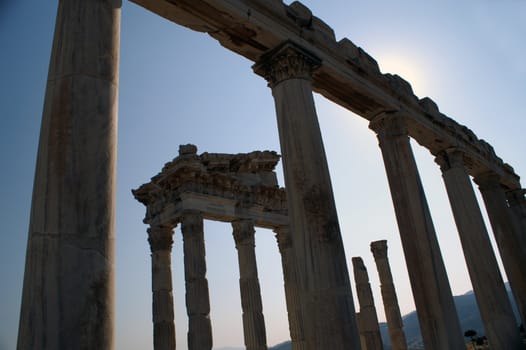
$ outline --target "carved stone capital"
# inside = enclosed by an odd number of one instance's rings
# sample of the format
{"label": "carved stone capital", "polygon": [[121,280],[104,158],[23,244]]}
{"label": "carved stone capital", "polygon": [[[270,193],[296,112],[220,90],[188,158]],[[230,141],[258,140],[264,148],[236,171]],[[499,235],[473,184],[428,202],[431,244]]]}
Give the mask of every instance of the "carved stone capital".
{"label": "carved stone capital", "polygon": [[254,245],[254,232],[255,234],[254,224],[253,220],[244,219],[242,220],[237,220],[232,222],[233,232],[233,236],[236,243],[236,246],[241,245]]}
{"label": "carved stone capital", "polygon": [[385,240],[378,240],[380,241],[375,241],[370,244],[371,251],[373,255],[375,260],[382,259],[387,259],[387,241]]}
{"label": "carved stone capital", "polygon": [[507,199],[509,204],[511,207],[516,206],[518,206],[526,208],[526,189],[514,189],[516,190],[511,190],[506,192]]}
{"label": "carved stone capital", "polygon": [[440,167],[443,173],[444,172],[453,168],[465,168],[464,155],[462,151],[457,148],[449,148],[438,153],[435,158],[435,161]]}
{"label": "carved stone capital", "polygon": [[286,250],[290,249],[292,246],[292,240],[289,228],[288,226],[282,226],[273,230],[277,234],[275,235],[278,245],[280,252],[282,253]]}
{"label": "carved stone capital", "polygon": [[491,172],[486,172],[477,175],[474,177],[474,181],[478,186],[481,191],[486,190],[494,189],[497,188],[501,188],[500,181],[500,176],[495,173]]}
{"label": "carved stone capital", "polygon": [[379,139],[385,138],[404,137],[408,137],[408,131],[406,123],[406,118],[399,112],[386,112],[380,114],[371,120],[369,124],[369,128],[377,133]]}
{"label": "carved stone capital", "polygon": [[302,79],[311,80],[313,72],[322,62],[314,55],[301,47],[292,41],[287,41],[263,55],[258,62],[253,67],[254,72],[264,77],[268,82],[271,88],[284,81],[290,79]]}
{"label": "carved stone capital", "polygon": [[194,234],[197,232],[203,232],[203,217],[200,211],[185,211],[182,216],[180,220],[181,224],[181,229],[184,240],[193,238]]}
{"label": "carved stone capital", "polygon": [[171,251],[173,243],[173,228],[168,226],[153,226],[147,229],[148,235],[148,240],[150,247],[152,253],[159,251],[166,250]]}

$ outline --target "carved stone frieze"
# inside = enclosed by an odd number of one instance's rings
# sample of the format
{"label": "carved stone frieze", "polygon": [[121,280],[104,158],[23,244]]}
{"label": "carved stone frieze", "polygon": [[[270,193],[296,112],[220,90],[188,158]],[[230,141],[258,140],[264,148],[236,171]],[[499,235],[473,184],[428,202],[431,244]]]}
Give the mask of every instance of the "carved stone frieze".
{"label": "carved stone frieze", "polygon": [[[226,200],[234,204],[236,208],[255,208],[266,213],[274,213],[287,216],[287,205],[285,189],[279,187],[274,169],[280,157],[275,151],[258,151],[249,153],[233,154],[209,153],[197,154],[197,147],[193,145],[181,145],[178,157],[165,165],[160,173],[153,177],[150,182],[143,185],[132,192],[136,199],[146,205],[147,211],[144,223],[151,223],[153,219],[160,217],[165,209],[183,202],[182,196],[188,193],[192,193],[209,197],[211,202]],[[177,218],[171,218],[172,222],[181,220]]]}

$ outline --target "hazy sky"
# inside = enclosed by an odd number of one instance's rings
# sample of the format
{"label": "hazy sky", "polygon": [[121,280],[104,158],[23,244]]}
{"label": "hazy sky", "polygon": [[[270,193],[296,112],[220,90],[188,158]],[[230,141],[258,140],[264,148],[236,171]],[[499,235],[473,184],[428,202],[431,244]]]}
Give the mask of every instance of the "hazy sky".
{"label": "hazy sky", "polygon": [[[145,208],[133,199],[130,190],[146,182],[176,155],[180,144],[195,143],[201,152],[235,153],[269,149],[280,152],[273,100],[264,80],[252,73],[250,62],[226,50],[206,34],[196,33],[160,18],[129,2],[124,2],[122,13],[119,119],[116,264],[117,268],[117,350],[135,350],[152,348],[150,276],[150,258],[143,219]],[[526,93],[526,0],[480,1],[373,1],[326,0],[303,2],[319,17],[332,26],[338,39],[346,36],[377,59],[383,72],[396,73],[408,79],[419,97],[429,96],[437,102],[442,112],[462,123],[493,145],[498,155],[513,166],[519,175],[526,175],[526,116],[524,110]],[[0,241],[0,350],[14,349],[16,342],[30,203],[38,138],[57,1],[0,0],[0,143],[1,185],[0,216],[3,228]],[[381,156],[375,135],[368,129],[365,120],[316,95],[317,110],[325,143],[349,266],[352,256],[362,256],[368,268],[380,319],[384,319],[376,271],[368,245],[373,240],[386,239],[402,312],[407,313],[414,307]],[[215,347],[243,344],[236,252],[229,225],[206,222],[205,232]],[[461,294],[471,289],[449,205],[439,170],[428,151],[415,144],[414,149],[439,238],[454,294]],[[255,237],[269,346],[288,338],[279,255],[273,233],[267,230],[258,230]],[[173,269],[178,349],[186,348],[186,318],[181,234],[177,229],[173,253]]]}

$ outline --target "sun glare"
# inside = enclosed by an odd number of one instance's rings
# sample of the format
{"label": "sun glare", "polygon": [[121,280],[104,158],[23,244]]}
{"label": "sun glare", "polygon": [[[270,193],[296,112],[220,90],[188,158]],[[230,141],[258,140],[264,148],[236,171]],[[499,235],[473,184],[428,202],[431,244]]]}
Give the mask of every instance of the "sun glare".
{"label": "sun glare", "polygon": [[401,77],[411,84],[414,93],[420,97],[426,96],[426,88],[425,83],[426,79],[426,75],[424,71],[420,66],[417,59],[408,57],[397,53],[383,53],[385,54],[380,54],[376,57],[383,74],[387,73],[399,75]]}

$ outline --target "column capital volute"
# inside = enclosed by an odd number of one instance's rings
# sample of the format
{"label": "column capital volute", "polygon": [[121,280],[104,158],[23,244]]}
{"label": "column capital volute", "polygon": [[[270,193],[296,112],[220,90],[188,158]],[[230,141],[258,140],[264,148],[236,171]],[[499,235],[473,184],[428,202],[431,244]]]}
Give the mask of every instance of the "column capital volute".
{"label": "column capital volute", "polygon": [[274,229],[275,235],[278,245],[280,252],[282,252],[292,247],[292,240],[289,227],[287,226],[281,226],[279,227]]}
{"label": "column capital volute", "polygon": [[187,210],[182,213],[179,219],[181,226],[181,231],[184,239],[192,238],[194,236],[193,233],[203,231],[203,217],[201,211],[191,210]]}
{"label": "column capital volute", "polygon": [[407,117],[399,111],[393,111],[391,112],[383,112],[378,115],[371,120],[369,124],[369,128],[375,132],[376,132],[379,138],[390,137],[408,137]]}
{"label": "column capital volute", "polygon": [[236,246],[241,245],[254,245],[254,236],[255,230],[254,225],[254,221],[249,219],[239,219],[241,220],[236,220],[231,223],[233,228],[233,236],[236,243]]}
{"label": "column capital volute", "polygon": [[474,176],[474,181],[478,186],[480,190],[484,190],[497,188],[501,188],[500,180],[500,176],[492,171],[488,171],[488,172],[481,173]]}
{"label": "column capital volute", "polygon": [[460,149],[456,147],[452,147],[443,150],[437,153],[435,157],[435,161],[440,167],[443,173],[444,172],[453,168],[458,168],[465,169],[464,152]]}
{"label": "column capital volute", "polygon": [[173,226],[151,226],[147,229],[148,235],[148,240],[150,247],[152,253],[155,252],[164,250],[171,251],[173,243]]}
{"label": "column capital volute", "polygon": [[264,77],[268,82],[271,88],[286,80],[293,79],[300,79],[311,80],[313,71],[321,65],[321,60],[310,52],[291,40],[287,40],[278,46],[263,54],[258,61],[253,67],[255,73]]}
{"label": "column capital volute", "polygon": [[380,241],[375,241],[370,243],[370,248],[375,260],[380,259],[387,259],[387,251],[388,249],[387,244],[387,240],[378,240]]}

